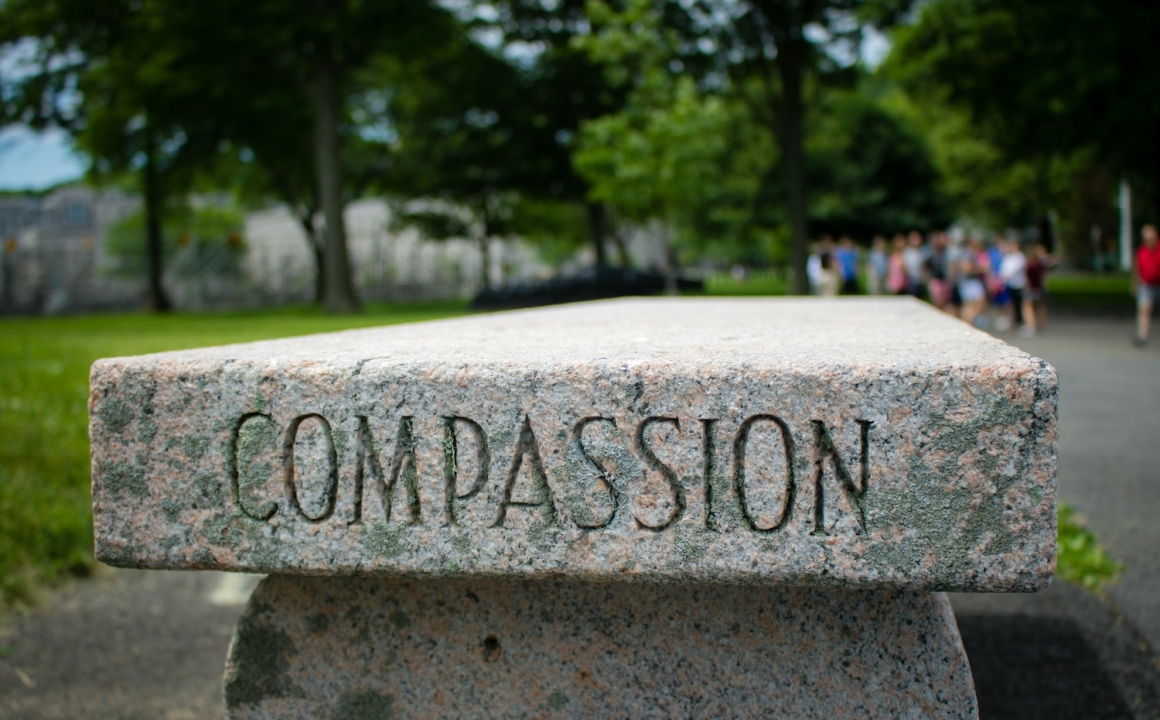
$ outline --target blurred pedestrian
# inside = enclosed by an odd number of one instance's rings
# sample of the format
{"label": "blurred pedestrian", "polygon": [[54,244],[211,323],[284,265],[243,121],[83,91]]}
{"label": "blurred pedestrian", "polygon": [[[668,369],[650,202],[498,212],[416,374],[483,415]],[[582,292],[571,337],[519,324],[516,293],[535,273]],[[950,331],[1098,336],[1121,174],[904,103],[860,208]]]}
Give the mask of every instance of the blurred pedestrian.
{"label": "blurred pedestrian", "polygon": [[927,283],[930,302],[941,311],[950,303],[950,287],[948,281],[947,250],[947,239],[944,233],[938,232],[932,235],[930,252],[926,264],[928,279]]}
{"label": "blurred pedestrian", "polygon": [[888,270],[888,260],[887,243],[885,237],[878,235],[873,239],[871,248],[867,257],[867,272],[869,284],[869,291],[871,295],[881,295],[885,293]]}
{"label": "blurred pedestrian", "polygon": [[811,247],[811,252],[807,260],[807,276],[810,288],[811,294],[818,294],[822,268],[820,243],[815,242]]}
{"label": "blurred pedestrian", "polygon": [[848,295],[855,295],[860,293],[858,279],[859,252],[850,236],[842,236],[833,254],[835,265],[841,279],[841,294]]}
{"label": "blurred pedestrian", "polygon": [[948,244],[945,251],[945,256],[947,271],[947,281],[949,288],[949,298],[944,310],[955,317],[961,316],[962,301],[959,288],[961,262],[966,253],[961,236],[947,233]]}
{"label": "blurred pedestrian", "polygon": [[891,293],[897,295],[907,294],[909,288],[909,279],[907,275],[904,254],[906,247],[906,238],[900,234],[894,238],[892,251],[888,259],[887,289]]}
{"label": "blurred pedestrian", "polygon": [[830,252],[822,252],[819,257],[820,263],[818,286],[818,294],[824,297],[834,297],[838,295],[841,280],[836,258],[834,254]]}
{"label": "blurred pedestrian", "polygon": [[1046,273],[1053,263],[1043,244],[1036,244],[1029,249],[1025,272],[1026,282],[1023,307],[1024,325],[1019,334],[1024,337],[1031,337],[1044,329],[1046,321]]}
{"label": "blurred pedestrian", "polygon": [[1002,255],[997,274],[1008,296],[1008,319],[1013,327],[1021,332],[1025,330],[1025,324],[1023,308],[1024,291],[1026,284],[1026,270],[1027,260],[1018,243],[1012,240],[1004,240],[1002,244]]}
{"label": "blurred pedestrian", "polygon": [[958,269],[959,279],[958,287],[962,305],[961,318],[969,324],[977,325],[986,309],[988,299],[985,284],[987,273],[987,261],[986,254],[978,240],[971,237],[967,243],[966,251],[961,258]]}
{"label": "blurred pedestrian", "polygon": [[823,269],[823,256],[832,254],[834,247],[832,237],[825,233],[814,245],[811,253],[807,260],[807,273],[812,293],[820,294],[821,273]]}
{"label": "blurred pedestrian", "polygon": [[926,257],[923,246],[923,235],[917,231],[911,231],[907,237],[905,249],[903,255],[909,284],[908,293],[917,297],[925,296],[925,290],[922,286],[923,267]]}
{"label": "blurred pedestrian", "polygon": [[1143,243],[1137,250],[1132,281],[1137,300],[1137,328],[1134,342],[1139,347],[1143,347],[1147,344],[1149,336],[1152,310],[1160,297],[1160,248],[1156,227],[1150,223],[1142,228]]}
{"label": "blurred pedestrian", "polygon": [[[995,329],[999,331],[1005,331],[1010,328],[1009,316],[1010,308],[1010,295],[1005,284],[999,274],[1006,240],[1003,236],[996,234],[984,246],[983,254],[979,259],[980,267],[986,268],[984,281],[989,301],[998,311],[995,322]],[[981,328],[986,326],[990,318],[982,318]]]}

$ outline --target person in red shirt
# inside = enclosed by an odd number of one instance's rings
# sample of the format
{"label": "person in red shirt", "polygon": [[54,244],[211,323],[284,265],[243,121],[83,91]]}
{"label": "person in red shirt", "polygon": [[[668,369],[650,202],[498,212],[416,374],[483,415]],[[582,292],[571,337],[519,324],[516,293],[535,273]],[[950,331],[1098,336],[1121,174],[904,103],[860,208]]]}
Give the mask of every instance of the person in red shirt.
{"label": "person in red shirt", "polygon": [[1148,342],[1152,309],[1160,297],[1160,245],[1155,225],[1147,224],[1142,229],[1143,243],[1137,251],[1133,276],[1133,290],[1136,295],[1138,311],[1137,316],[1137,330],[1134,344],[1142,348]]}

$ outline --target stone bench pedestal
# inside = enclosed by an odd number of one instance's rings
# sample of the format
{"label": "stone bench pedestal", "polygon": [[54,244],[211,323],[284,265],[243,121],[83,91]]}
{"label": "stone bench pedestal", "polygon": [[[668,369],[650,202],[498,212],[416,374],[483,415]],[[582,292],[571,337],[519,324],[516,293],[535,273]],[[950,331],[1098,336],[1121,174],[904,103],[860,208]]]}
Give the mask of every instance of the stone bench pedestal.
{"label": "stone bench pedestal", "polygon": [[240,623],[227,670],[226,695],[231,717],[976,717],[969,668],[943,591],[1028,592],[1047,586],[1055,559],[1056,375],[1048,365],[913,300],[723,300],[673,299],[602,302],[98,362],[93,366],[90,405],[97,557],[123,567],[268,572]]}
{"label": "stone bench pedestal", "polygon": [[225,695],[231,719],[547,717],[551,718],[763,718],[977,718],[970,670],[946,595],[909,590],[837,590],[709,585],[691,586],[496,580],[425,580],[270,576],[259,585],[237,629],[226,674]]}

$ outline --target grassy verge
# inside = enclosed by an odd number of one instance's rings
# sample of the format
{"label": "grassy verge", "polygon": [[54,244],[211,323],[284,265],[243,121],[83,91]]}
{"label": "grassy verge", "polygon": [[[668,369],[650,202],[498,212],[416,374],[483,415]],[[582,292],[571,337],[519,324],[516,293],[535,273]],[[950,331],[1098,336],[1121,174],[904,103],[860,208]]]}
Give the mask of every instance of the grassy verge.
{"label": "grassy verge", "polygon": [[371,306],[364,315],[336,317],[305,307],[233,313],[161,316],[133,315],[5,319],[0,322],[0,606],[31,601],[37,587],[65,572],[85,573],[92,565],[92,540],[86,405],[89,367],[97,358],[214,345],[445,317],[467,312],[462,303],[415,306]]}
{"label": "grassy verge", "polygon": [[1114,580],[1123,569],[1123,565],[1111,558],[1099,544],[1095,535],[1076,518],[1074,510],[1068,505],[1061,503],[1058,510],[1058,541],[1057,576],[1083,585],[1092,591],[1099,591],[1103,585]]}
{"label": "grassy verge", "polygon": [[1132,313],[1135,307],[1135,300],[1130,291],[1130,277],[1126,274],[1116,274],[1064,273],[1049,273],[1047,280],[1048,301],[1051,306],[1067,310],[1124,313]]}
{"label": "grassy verge", "polygon": [[789,281],[787,273],[779,271],[766,270],[750,272],[743,280],[734,279],[728,272],[720,272],[711,274],[705,277],[705,287],[704,294],[714,296],[751,296],[786,295],[789,291]]}

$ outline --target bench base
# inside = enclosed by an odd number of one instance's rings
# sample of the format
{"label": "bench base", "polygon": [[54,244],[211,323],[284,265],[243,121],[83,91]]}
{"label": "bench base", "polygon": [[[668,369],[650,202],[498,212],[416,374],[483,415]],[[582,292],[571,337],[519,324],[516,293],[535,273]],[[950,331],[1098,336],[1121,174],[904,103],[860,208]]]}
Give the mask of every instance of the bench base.
{"label": "bench base", "polygon": [[493,717],[595,718],[599,717],[978,718],[971,672],[946,595],[896,590],[844,590],[701,585],[597,584],[545,581],[453,580],[268,576],[255,591],[234,635],[225,676],[226,705],[231,719]]}

